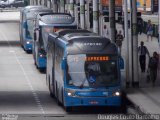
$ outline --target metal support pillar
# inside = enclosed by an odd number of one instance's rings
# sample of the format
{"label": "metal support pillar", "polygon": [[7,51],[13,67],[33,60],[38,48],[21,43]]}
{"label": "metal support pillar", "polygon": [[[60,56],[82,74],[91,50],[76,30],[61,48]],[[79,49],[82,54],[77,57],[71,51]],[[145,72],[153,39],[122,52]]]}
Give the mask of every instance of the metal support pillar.
{"label": "metal support pillar", "polygon": [[143,8],[146,13],[146,0],[143,0],[144,3]]}
{"label": "metal support pillar", "polygon": [[159,32],[158,36],[159,48],[160,46],[160,0],[158,0],[158,22],[159,26],[158,27],[159,31],[158,34]]}
{"label": "metal support pillar", "polygon": [[70,13],[70,0],[65,0],[65,11],[66,13]]}
{"label": "metal support pillar", "polygon": [[82,29],[86,28],[85,27],[85,4],[84,0],[80,0],[80,24]]}
{"label": "metal support pillar", "polygon": [[41,1],[41,5],[44,6],[44,0],[39,0]]}
{"label": "metal support pillar", "polygon": [[38,0],[33,0],[33,5],[36,5],[36,1]]}
{"label": "metal support pillar", "polygon": [[79,12],[78,14],[78,8],[77,3],[75,6],[74,4],[74,9],[75,17],[74,15],[76,23],[79,28],[80,26],[79,23],[80,25],[79,20],[79,14],[78,16]]}
{"label": "metal support pillar", "polygon": [[71,15],[74,16],[74,0],[70,0],[69,9]]}
{"label": "metal support pillar", "polygon": [[98,0],[93,0],[93,32],[95,33],[99,33],[99,26],[98,21],[99,17],[98,8]]}
{"label": "metal support pillar", "polygon": [[52,6],[53,12],[58,12],[58,5],[57,0],[52,0]]}
{"label": "metal support pillar", "polygon": [[36,0],[30,0],[32,1],[31,4],[32,5],[34,5],[34,1]]}
{"label": "metal support pillar", "polygon": [[46,6],[47,8],[48,0],[44,0],[44,6]]}
{"label": "metal support pillar", "polygon": [[101,35],[102,37],[103,31],[103,26],[102,23],[103,25],[102,19],[103,15],[102,6],[101,0],[99,0],[99,35]]}
{"label": "metal support pillar", "polygon": [[132,32],[133,47],[133,57],[132,55],[133,61],[133,66],[132,71],[133,69],[133,76],[132,74],[133,78],[132,85],[134,87],[139,87],[139,79],[138,64],[138,41],[137,26],[137,3],[136,5],[137,1],[138,0],[131,0],[132,4],[132,28],[131,26]]}
{"label": "metal support pillar", "polygon": [[[31,0],[29,0],[31,6],[32,4],[33,6],[33,1]],[[2,0],[0,0],[0,1],[1,1]]]}
{"label": "metal support pillar", "polygon": [[127,1],[129,0],[123,0],[124,4],[124,10],[123,8],[124,12],[124,20],[125,32],[125,36],[126,46],[127,48],[125,52],[126,52],[126,69],[125,67],[126,71],[126,87],[129,87],[130,82],[129,79],[129,54],[130,56],[129,51],[129,42],[128,27],[128,5]]}
{"label": "metal support pillar", "polygon": [[115,0],[109,0],[109,14],[110,28],[110,38],[112,42],[115,42],[115,23],[116,25],[115,18]]}
{"label": "metal support pillar", "polygon": [[48,8],[52,8],[51,4],[51,0],[48,0],[47,2],[47,6]]}
{"label": "metal support pillar", "polygon": [[86,5],[86,22],[87,30],[90,30],[90,0],[85,1],[87,2]]}
{"label": "metal support pillar", "polygon": [[65,11],[65,0],[60,0],[60,12],[64,13]]}
{"label": "metal support pillar", "polygon": [[42,5],[41,2],[41,0],[39,0],[38,3],[38,5]]}
{"label": "metal support pillar", "polygon": [[38,5],[38,0],[35,0],[34,3],[34,5]]}

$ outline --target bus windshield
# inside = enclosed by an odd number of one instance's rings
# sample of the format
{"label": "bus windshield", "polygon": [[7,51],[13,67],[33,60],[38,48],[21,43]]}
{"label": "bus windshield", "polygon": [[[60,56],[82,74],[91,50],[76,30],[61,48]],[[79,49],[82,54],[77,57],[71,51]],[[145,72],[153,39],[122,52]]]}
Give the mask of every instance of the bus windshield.
{"label": "bus windshield", "polygon": [[115,56],[102,55],[88,54],[80,54],[78,55],[68,55],[67,58],[67,84],[70,86],[74,86],[92,87],[103,87],[114,86],[118,84],[119,83],[118,74],[118,68],[117,61]]}

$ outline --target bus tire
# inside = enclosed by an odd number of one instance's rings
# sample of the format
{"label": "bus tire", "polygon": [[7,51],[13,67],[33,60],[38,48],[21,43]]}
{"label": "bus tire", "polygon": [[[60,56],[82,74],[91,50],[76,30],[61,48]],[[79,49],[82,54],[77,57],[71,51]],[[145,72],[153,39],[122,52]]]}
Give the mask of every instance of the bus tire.
{"label": "bus tire", "polygon": [[30,50],[26,50],[27,55],[28,54],[31,54],[33,52]]}
{"label": "bus tire", "polygon": [[50,97],[54,98],[55,97],[53,93],[53,88],[51,87],[50,76],[48,77],[49,79],[49,87]]}
{"label": "bus tire", "polygon": [[54,98],[54,94],[50,91],[50,97],[53,98]]}
{"label": "bus tire", "polygon": [[62,106],[64,106],[64,100],[63,91],[63,87],[62,90],[62,94],[61,92],[62,98]]}
{"label": "bus tire", "polygon": [[22,47],[24,51],[24,48],[22,44],[21,45],[21,49]]}
{"label": "bus tire", "polygon": [[34,65],[37,66],[35,59],[34,61]]}
{"label": "bus tire", "polygon": [[59,92],[57,87],[57,83],[56,85],[56,93],[57,93],[56,97],[56,101],[59,106],[61,105],[60,101],[59,100]]}
{"label": "bus tire", "polygon": [[35,67],[37,65],[36,62],[35,54],[33,52],[33,56]]}
{"label": "bus tire", "polygon": [[122,91],[122,96],[121,101],[120,112],[125,114],[126,112],[127,114],[127,104],[126,106],[127,102],[126,97],[126,93]]}
{"label": "bus tire", "polygon": [[40,72],[42,73],[46,73],[46,69],[44,68],[36,68],[39,69]]}

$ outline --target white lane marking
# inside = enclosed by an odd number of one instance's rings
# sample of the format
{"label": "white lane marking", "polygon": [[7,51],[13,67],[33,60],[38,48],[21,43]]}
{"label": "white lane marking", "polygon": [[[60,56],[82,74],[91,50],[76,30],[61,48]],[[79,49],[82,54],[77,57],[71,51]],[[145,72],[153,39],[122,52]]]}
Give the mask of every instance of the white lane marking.
{"label": "white lane marking", "polygon": [[13,50],[8,51],[11,53],[15,53],[15,51]]}
{"label": "white lane marking", "polygon": [[[2,34],[4,38],[7,42],[9,46],[9,48],[12,50],[10,50],[14,55],[16,59],[16,60],[20,67],[24,75],[28,85],[30,88],[32,92],[32,94],[38,107],[44,116],[46,114],[41,103],[39,98],[38,95],[34,89],[28,76],[27,77],[27,73],[26,73],[24,68],[22,64],[18,58],[17,54],[16,53],[13,49],[11,45],[4,34]],[[47,120],[49,119],[45,117],[45,120]],[[39,102],[37,102],[38,100]],[[40,102],[40,104],[38,103]]]}

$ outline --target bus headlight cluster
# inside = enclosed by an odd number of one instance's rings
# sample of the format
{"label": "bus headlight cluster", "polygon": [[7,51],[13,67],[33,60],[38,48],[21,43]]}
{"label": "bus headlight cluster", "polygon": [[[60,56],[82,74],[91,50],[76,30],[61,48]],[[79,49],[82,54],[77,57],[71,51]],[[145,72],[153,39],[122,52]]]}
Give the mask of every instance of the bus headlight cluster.
{"label": "bus headlight cluster", "polygon": [[43,57],[47,57],[43,54],[39,54],[40,57],[42,58]]}
{"label": "bus headlight cluster", "polygon": [[66,92],[67,90],[67,95],[72,97],[75,96],[75,91],[67,89]]}
{"label": "bus headlight cluster", "polygon": [[67,95],[70,96],[74,96],[74,94],[70,92],[68,92]]}
{"label": "bus headlight cluster", "polygon": [[113,96],[121,96],[121,95],[120,91],[115,91],[113,94]]}
{"label": "bus headlight cluster", "polygon": [[30,44],[30,42],[28,41],[25,43]]}

